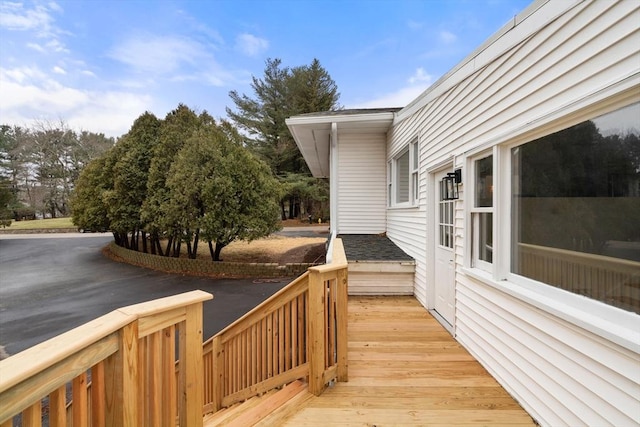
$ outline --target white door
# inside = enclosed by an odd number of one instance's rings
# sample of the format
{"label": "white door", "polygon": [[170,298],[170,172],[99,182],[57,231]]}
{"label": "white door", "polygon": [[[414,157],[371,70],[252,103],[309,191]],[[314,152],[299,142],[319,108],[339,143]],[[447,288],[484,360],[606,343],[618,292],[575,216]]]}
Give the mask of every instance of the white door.
{"label": "white door", "polygon": [[434,237],[435,251],[435,309],[441,317],[451,325],[453,325],[455,313],[455,292],[454,239],[454,201],[448,200],[443,200],[444,196],[444,191],[441,184],[443,176],[446,176],[447,171],[435,173],[435,233]]}

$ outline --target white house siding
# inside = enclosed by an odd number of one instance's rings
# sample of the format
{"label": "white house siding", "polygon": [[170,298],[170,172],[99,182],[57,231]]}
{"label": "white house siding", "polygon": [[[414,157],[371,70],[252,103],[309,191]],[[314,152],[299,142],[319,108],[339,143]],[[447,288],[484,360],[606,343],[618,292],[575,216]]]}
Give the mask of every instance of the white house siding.
{"label": "white house siding", "polygon": [[349,263],[349,284],[348,291],[349,295],[413,295],[414,266],[411,264],[399,263],[395,263],[389,268],[384,265],[363,265],[356,263]]}
{"label": "white house siding", "polygon": [[359,135],[351,134],[339,135],[338,150],[338,166],[339,174],[337,178],[338,188],[338,233],[343,234],[376,234],[385,232],[386,218],[386,135],[382,134]]}
{"label": "white house siding", "polygon": [[457,298],[457,339],[463,343],[512,394],[529,412],[533,417],[544,425],[559,426],[565,425],[622,426],[637,425],[640,408],[640,373],[637,354],[563,321],[469,277],[460,275],[458,279]]}
{"label": "white house siding", "polygon": [[413,291],[419,301],[424,304],[426,300],[426,294],[422,288],[416,288],[415,283],[425,283],[418,280],[425,281],[425,263],[426,259],[425,254],[425,244],[426,236],[424,223],[425,215],[424,207],[419,208],[388,210],[389,224],[387,230],[387,236],[410,256],[415,259],[415,270]]}
{"label": "white house siding", "polygon": [[[637,99],[640,88],[640,1],[564,1],[536,2],[534,10],[523,23],[509,30],[478,52],[476,57],[457,68],[399,114],[388,136],[388,158],[416,137],[420,140],[421,164],[421,202],[418,208],[388,210],[388,236],[416,260],[415,294],[422,303],[430,301],[426,257],[427,250],[433,243],[433,233],[427,229],[427,197],[425,181],[429,169],[453,159],[457,167],[464,165],[465,155],[506,142],[531,139],[531,135],[543,128],[547,134],[573,124],[571,114],[600,106],[608,97],[623,93]],[[458,340],[476,356],[542,425],[637,425],[640,421],[640,355],[631,351],[469,276],[463,270],[466,251],[463,239],[465,220],[464,200],[456,203],[456,310],[455,331]]]}
{"label": "white house siding", "polygon": [[422,166],[424,162],[424,143],[420,135],[419,122],[409,120],[399,127],[392,126],[388,134],[388,144],[387,156],[388,160],[392,159],[396,154],[413,142],[417,141],[419,148],[419,162],[420,168],[418,181],[419,183],[418,202],[415,206],[408,208],[390,208],[387,212],[387,236],[415,260],[414,295],[424,306],[428,306],[428,297],[425,285],[427,280],[426,245],[428,233],[425,226],[426,218],[426,175]]}

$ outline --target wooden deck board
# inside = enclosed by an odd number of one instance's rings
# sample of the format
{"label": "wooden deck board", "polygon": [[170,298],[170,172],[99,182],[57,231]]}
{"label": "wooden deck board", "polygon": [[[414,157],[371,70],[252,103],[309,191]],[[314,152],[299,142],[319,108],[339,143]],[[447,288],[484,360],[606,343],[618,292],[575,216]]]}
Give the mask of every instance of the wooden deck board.
{"label": "wooden deck board", "polygon": [[490,425],[535,425],[532,419],[520,406],[472,356],[446,332],[438,322],[412,297],[353,297],[349,297],[349,382],[335,384],[318,397],[314,396],[297,405],[297,411],[289,411],[286,419],[279,420],[278,424],[291,426],[392,425],[467,426]]}

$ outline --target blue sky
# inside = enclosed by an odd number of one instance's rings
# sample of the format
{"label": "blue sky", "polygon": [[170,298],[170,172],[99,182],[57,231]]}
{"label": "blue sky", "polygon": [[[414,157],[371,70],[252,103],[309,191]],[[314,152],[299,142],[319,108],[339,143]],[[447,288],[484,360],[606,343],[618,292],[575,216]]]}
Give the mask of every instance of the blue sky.
{"label": "blue sky", "polygon": [[227,94],[232,90],[252,96],[251,76],[262,77],[266,58],[280,58],[285,66],[307,65],[316,57],[338,85],[341,106],[352,108],[404,106],[458,63],[529,4],[529,0],[194,0],[151,1],[145,0],[0,1],[0,124],[29,126],[35,121],[54,123],[64,122],[73,129],[100,132],[117,137],[127,132],[134,120],[147,110],[162,118],[181,102],[198,111],[206,110],[215,117],[226,118],[225,107],[235,107]]}

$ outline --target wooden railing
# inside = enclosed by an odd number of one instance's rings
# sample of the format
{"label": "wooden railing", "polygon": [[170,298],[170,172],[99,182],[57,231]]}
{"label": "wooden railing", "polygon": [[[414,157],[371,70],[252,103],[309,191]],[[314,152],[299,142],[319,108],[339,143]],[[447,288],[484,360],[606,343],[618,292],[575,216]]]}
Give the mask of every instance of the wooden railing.
{"label": "wooden railing", "polygon": [[74,426],[202,426],[203,415],[299,379],[307,378],[310,392],[319,395],[331,381],[347,381],[347,263],[341,240],[334,241],[332,263],[312,268],[250,312],[202,345],[202,302],[213,297],[209,293],[196,291],[121,308],[0,362],[0,427],[10,427],[19,418],[22,426],[39,426],[43,423],[51,427]]}
{"label": "wooden railing", "polygon": [[331,380],[347,381],[347,263],[341,240],[336,240],[333,247],[332,262],[323,266],[313,267],[259,306],[219,333],[204,344],[205,413],[212,412],[298,379],[308,378],[310,393],[320,394]]}
{"label": "wooden railing", "polygon": [[[90,426],[195,426],[202,425],[203,391],[201,385],[202,361],[202,302],[212,298],[211,294],[199,290],[119,309],[0,362],[0,427],[12,427],[14,415],[20,417],[22,426],[40,426],[42,422],[52,427],[72,425],[76,427]],[[176,354],[179,368],[176,375]]]}
{"label": "wooden railing", "polygon": [[530,278],[628,310],[640,313],[640,263],[635,261],[555,248],[518,243],[519,274]]}

